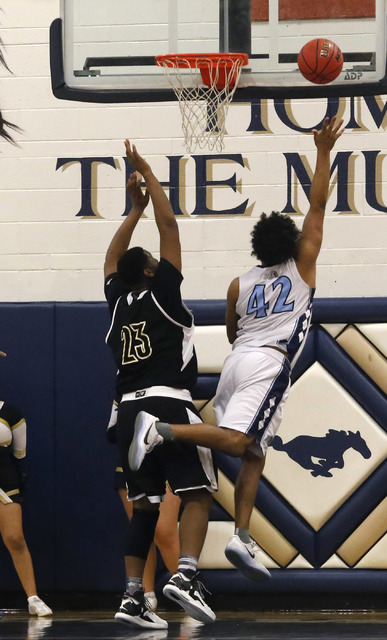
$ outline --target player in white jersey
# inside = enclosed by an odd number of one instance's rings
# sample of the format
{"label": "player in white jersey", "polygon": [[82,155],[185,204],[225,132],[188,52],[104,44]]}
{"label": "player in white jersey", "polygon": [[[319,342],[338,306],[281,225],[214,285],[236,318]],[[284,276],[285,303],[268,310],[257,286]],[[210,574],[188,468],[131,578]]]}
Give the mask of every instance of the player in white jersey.
{"label": "player in white jersey", "polygon": [[300,232],[292,219],[275,212],[270,215],[262,214],[251,234],[253,251],[261,264],[231,282],[227,296],[226,326],[228,338],[233,347],[232,353],[226,358],[218,387],[214,406],[218,427],[209,424],[191,425],[177,425],[160,422],[155,417],[143,412],[138,415],[129,458],[131,468],[139,468],[145,455],[157,445],[170,440],[180,440],[215,449],[234,457],[242,457],[242,463],[235,487],[235,532],[225,550],[227,558],[245,575],[254,579],[266,579],[271,575],[258,559],[256,543],[249,536],[249,525],[259,482],[264,466],[267,449],[281,422],[283,407],[289,391],[291,368],[299,354],[305,341],[311,319],[311,308],[316,278],[316,262],[322,243],[324,218],[330,178],[330,151],[343,131],[342,120],[325,118],[321,131],[313,130],[314,140],[317,150],[316,166],[309,196],[309,209]]}

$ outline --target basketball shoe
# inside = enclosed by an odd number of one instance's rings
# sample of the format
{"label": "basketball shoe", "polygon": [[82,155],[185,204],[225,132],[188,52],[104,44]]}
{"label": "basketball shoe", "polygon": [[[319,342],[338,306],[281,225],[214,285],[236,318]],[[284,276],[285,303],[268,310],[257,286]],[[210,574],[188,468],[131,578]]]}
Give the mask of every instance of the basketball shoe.
{"label": "basketball shoe", "polygon": [[216,620],[215,614],[207,604],[204,599],[204,592],[205,588],[203,584],[197,580],[196,576],[190,580],[183,573],[177,572],[170,579],[163,589],[164,595],[181,606],[185,611],[189,615],[196,620],[205,623],[210,623]]}
{"label": "basketball shoe", "polygon": [[37,596],[31,596],[28,600],[28,610],[31,615],[36,615],[41,617],[44,616],[52,615],[52,610]]}
{"label": "basketball shoe", "polygon": [[158,603],[157,598],[154,592],[153,591],[151,592],[147,592],[143,595],[148,603],[149,607],[150,610],[154,612],[157,610]]}
{"label": "basketball shoe", "polygon": [[255,541],[251,539],[250,543],[245,543],[240,539],[238,535],[233,535],[230,540],[225,549],[226,558],[244,575],[248,578],[255,580],[266,580],[271,578],[271,574],[266,568],[258,559],[259,548]]}
{"label": "basketball shoe", "polygon": [[135,426],[133,438],[129,450],[129,465],[131,470],[137,471],[140,467],[146,454],[150,453],[155,447],[163,442],[163,437],[157,432],[156,425],[158,418],[144,411],[140,411],[137,416],[135,422]]}
{"label": "basketball shoe", "polygon": [[149,604],[145,598],[143,588],[131,595],[125,593],[118,612],[115,615],[115,619],[121,622],[140,627],[154,629],[167,629],[168,625],[167,621],[163,620],[150,610]]}

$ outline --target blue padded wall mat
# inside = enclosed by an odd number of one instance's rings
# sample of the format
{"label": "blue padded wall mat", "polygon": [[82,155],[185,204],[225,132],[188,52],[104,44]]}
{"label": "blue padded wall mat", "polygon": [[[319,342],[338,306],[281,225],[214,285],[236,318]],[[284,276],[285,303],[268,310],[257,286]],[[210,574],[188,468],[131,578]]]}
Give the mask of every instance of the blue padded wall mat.
{"label": "blue padded wall mat", "polygon": [[[33,557],[39,591],[122,591],[124,577],[123,552],[127,522],[119,499],[113,488],[116,451],[104,438],[114,392],[115,367],[104,339],[110,322],[106,302],[83,302],[49,303],[2,303],[0,316],[1,348],[9,357],[0,361],[1,398],[18,406],[26,416],[28,427],[28,486],[23,507],[25,532]],[[353,299],[315,299],[313,325],[304,351],[294,371],[294,381],[315,361],[319,361],[382,427],[386,430],[386,397],[346,354],[318,323],[387,322],[387,300],[382,298]],[[320,531],[317,537],[303,520],[266,481],[262,481],[256,504],[288,537],[302,547],[304,555],[317,566],[332,552],[333,541],[350,533],[385,493],[387,467],[385,462],[374,472]],[[371,590],[386,589],[386,571],[273,570],[273,579],[266,588],[270,590]],[[260,591],[263,587],[227,570],[202,571],[207,585],[215,591]],[[186,305],[193,311],[197,326],[224,324],[225,300],[191,300]],[[0,590],[19,591],[20,586],[7,551],[0,541]],[[200,375],[194,393],[195,398],[204,400],[213,397],[219,376],[215,374]],[[235,478],[236,465],[230,459],[218,457],[223,472]],[[222,507],[212,509],[213,519],[222,520]]]}

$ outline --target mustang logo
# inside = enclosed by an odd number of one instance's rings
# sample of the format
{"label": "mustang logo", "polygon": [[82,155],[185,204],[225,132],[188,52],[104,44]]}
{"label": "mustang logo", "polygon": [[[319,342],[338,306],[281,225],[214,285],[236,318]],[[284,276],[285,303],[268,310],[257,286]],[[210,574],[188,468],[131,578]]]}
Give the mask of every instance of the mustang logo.
{"label": "mustang logo", "polygon": [[337,468],[342,469],[344,466],[343,454],[347,449],[352,448],[358,452],[366,459],[371,458],[371,452],[359,431],[355,433],[351,431],[329,429],[327,433],[324,437],[302,436],[298,436],[285,444],[279,436],[275,436],[272,443],[272,447],[278,451],[285,451],[288,456],[304,468],[311,470],[311,475],[315,477],[319,476],[332,477],[330,469]]}

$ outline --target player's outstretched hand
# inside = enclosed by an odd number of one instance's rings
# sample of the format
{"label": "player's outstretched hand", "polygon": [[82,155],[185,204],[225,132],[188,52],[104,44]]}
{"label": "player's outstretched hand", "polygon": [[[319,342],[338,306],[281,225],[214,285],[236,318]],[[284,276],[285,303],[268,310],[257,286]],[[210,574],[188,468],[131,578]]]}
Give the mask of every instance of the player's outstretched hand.
{"label": "player's outstretched hand", "polygon": [[130,143],[130,142],[127,138],[125,141],[126,155],[129,159],[133,168],[144,176],[147,172],[151,171],[151,167],[145,160],[138,152],[135,145]]}
{"label": "player's outstretched hand", "polygon": [[337,139],[341,136],[344,131],[345,127],[342,127],[344,120],[342,119],[338,120],[337,116],[333,116],[331,119],[328,117],[324,119],[322,129],[318,130],[313,128],[312,132],[314,136],[314,141],[318,149],[319,148],[327,148],[328,150],[332,149]]}
{"label": "player's outstretched hand", "polygon": [[127,190],[130,196],[132,203],[132,208],[138,209],[144,211],[149,202],[149,194],[147,190],[143,191],[141,187],[141,180],[139,180],[136,172],[133,172],[130,176],[127,185]]}

